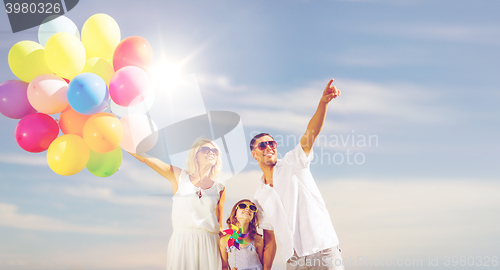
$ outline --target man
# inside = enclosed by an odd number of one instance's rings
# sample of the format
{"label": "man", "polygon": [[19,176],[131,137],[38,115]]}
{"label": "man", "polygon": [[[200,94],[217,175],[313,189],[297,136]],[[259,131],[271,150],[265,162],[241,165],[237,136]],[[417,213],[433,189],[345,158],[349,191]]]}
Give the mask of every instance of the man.
{"label": "man", "polygon": [[258,163],[263,172],[261,184],[255,194],[255,202],[259,209],[259,223],[264,235],[264,270],[271,269],[276,251],[276,237],[280,246],[281,256],[287,263],[287,270],[294,269],[344,269],[340,252],[338,246],[339,242],[323,199],[311,174],[309,166],[313,156],[312,148],[315,140],[323,126],[329,102],[340,95],[340,90],[332,86],[333,78],[328,83],[323,93],[316,111],[309,123],[305,133],[296,147],[285,155],[281,161],[277,159],[276,143],[268,133],[262,133],[255,136],[250,143],[251,155]]}

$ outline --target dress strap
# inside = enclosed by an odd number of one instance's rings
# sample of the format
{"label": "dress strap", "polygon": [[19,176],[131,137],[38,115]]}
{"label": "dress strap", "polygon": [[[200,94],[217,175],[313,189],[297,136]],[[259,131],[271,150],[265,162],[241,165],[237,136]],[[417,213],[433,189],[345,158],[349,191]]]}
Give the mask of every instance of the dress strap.
{"label": "dress strap", "polygon": [[247,249],[251,251],[255,251],[254,241],[251,241],[246,247]]}
{"label": "dress strap", "polygon": [[[255,251],[254,241],[251,242],[247,245],[245,247],[239,248],[242,249],[244,248],[250,251]],[[226,250],[228,253],[232,251],[235,251],[236,250],[235,246],[231,246],[231,247],[226,246]]]}

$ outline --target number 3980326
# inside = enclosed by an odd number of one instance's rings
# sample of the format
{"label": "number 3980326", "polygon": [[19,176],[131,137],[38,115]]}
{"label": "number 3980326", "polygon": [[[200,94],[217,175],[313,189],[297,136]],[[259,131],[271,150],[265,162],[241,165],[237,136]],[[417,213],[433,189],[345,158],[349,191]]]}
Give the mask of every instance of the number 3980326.
{"label": "number 3980326", "polygon": [[48,14],[59,14],[61,11],[61,4],[59,3],[6,3],[5,5],[6,11],[8,14],[13,13],[25,13],[23,14],[32,13],[32,14],[36,13],[43,14],[41,13]]}

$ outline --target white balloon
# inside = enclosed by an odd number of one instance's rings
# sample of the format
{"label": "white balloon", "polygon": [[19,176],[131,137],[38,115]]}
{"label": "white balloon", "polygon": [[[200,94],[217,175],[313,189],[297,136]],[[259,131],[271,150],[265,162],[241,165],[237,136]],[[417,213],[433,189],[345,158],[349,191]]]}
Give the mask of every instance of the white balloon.
{"label": "white balloon", "polygon": [[123,138],[120,145],[123,149],[131,153],[144,153],[152,149],[156,144],[158,140],[158,129],[156,125],[151,118],[143,114],[130,114],[121,118],[120,121],[123,127]]}
{"label": "white balloon", "polygon": [[73,22],[73,21],[68,18],[64,16],[59,16],[54,19],[52,19],[54,15],[45,19],[45,22],[40,25],[38,33],[38,38],[40,45],[44,46],[49,38],[55,33],[64,32],[72,34],[80,40],[80,35],[79,31],[77,27]]}
{"label": "white balloon", "polygon": [[110,98],[110,109],[112,113],[119,117],[123,117],[130,114],[146,114],[153,106],[155,99],[155,95],[154,91],[148,91],[148,93],[142,102],[136,105],[127,107],[122,106],[118,105],[112,100]]}
{"label": "white balloon", "polygon": [[51,74],[42,74],[33,79],[28,85],[27,94],[28,99],[33,108],[40,112],[47,114],[54,114],[59,113],[65,109],[68,105],[67,95],[68,83],[58,76]]}

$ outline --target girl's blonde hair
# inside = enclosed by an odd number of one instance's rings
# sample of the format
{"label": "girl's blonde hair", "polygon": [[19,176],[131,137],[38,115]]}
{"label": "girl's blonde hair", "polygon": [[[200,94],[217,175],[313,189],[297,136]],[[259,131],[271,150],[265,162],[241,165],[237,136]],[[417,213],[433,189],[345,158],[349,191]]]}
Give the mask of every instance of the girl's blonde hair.
{"label": "girl's blonde hair", "polygon": [[[233,206],[231,213],[229,217],[226,222],[229,228],[231,228],[231,225],[238,225],[238,221],[236,217],[236,213],[238,209],[238,205],[241,203],[246,202],[255,205],[251,200],[246,199],[242,199]],[[248,232],[250,236],[251,240],[255,238],[255,235],[259,235],[257,232],[257,227],[259,224],[258,217],[257,213],[258,209],[256,213],[255,211],[253,217],[248,227]]]}
{"label": "girl's blonde hair", "polygon": [[203,144],[209,143],[213,145],[220,153],[216,156],[216,163],[211,169],[209,176],[213,181],[219,176],[222,166],[221,150],[213,141],[202,138],[198,138],[192,145],[188,153],[187,161],[186,163],[187,167],[187,171],[189,175],[195,174],[199,170],[199,166],[196,160],[196,155]]}

